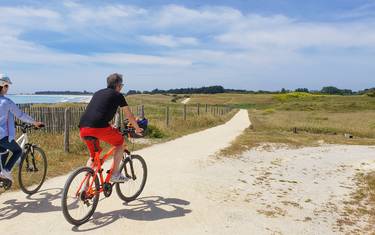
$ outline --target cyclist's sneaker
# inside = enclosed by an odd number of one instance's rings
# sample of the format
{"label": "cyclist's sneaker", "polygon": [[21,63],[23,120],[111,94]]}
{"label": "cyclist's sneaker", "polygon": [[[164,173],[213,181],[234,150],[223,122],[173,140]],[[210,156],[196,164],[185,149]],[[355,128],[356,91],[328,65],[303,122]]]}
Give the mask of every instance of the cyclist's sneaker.
{"label": "cyclist's sneaker", "polygon": [[0,172],[0,177],[3,178],[7,179],[13,182],[13,178],[11,172],[4,169]]}
{"label": "cyclist's sneaker", "polygon": [[114,183],[123,183],[128,181],[129,179],[129,178],[120,173],[118,174],[113,174],[111,177],[110,181]]}

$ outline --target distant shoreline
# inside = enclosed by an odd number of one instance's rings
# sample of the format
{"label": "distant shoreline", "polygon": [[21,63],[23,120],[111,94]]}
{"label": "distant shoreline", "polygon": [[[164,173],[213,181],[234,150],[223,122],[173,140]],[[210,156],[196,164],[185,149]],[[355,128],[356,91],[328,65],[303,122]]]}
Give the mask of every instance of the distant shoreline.
{"label": "distant shoreline", "polygon": [[85,95],[65,95],[61,94],[57,95],[47,94],[11,94],[7,96],[12,99],[15,103],[20,104],[48,104],[69,103],[88,103],[91,101],[92,95],[87,94]]}

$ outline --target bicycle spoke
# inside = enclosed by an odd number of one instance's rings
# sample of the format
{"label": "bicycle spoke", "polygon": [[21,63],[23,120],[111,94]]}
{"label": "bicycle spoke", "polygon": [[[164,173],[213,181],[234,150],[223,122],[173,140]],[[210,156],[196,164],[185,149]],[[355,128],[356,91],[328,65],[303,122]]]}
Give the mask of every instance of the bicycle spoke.
{"label": "bicycle spoke", "polygon": [[[86,171],[82,171],[82,172],[74,177],[70,184],[69,188],[67,192],[66,203],[66,207],[70,216],[75,220],[79,221],[86,218],[90,214],[93,209],[94,201],[97,196],[90,195],[86,194],[90,191],[94,193],[96,192],[95,184],[93,183],[94,179],[92,176],[88,176],[88,174]],[[92,185],[91,189],[87,187]]]}
{"label": "bicycle spoke", "polygon": [[20,167],[19,178],[21,189],[26,193],[32,194],[36,192],[40,188],[44,181],[46,174],[47,165],[47,161],[44,152],[35,146],[34,151],[28,151],[25,156],[24,155]]}
{"label": "bicycle spoke", "polygon": [[[139,156],[133,158],[132,162],[133,164],[133,168],[135,176],[136,176],[134,181],[133,177],[126,182],[122,184],[118,184],[116,187],[118,193],[120,197],[121,198],[126,201],[131,201],[135,199],[141,192],[143,189],[146,179],[147,175],[147,171],[145,163],[143,159]],[[128,161],[122,171],[127,172],[132,176],[131,171],[131,167],[129,162]]]}

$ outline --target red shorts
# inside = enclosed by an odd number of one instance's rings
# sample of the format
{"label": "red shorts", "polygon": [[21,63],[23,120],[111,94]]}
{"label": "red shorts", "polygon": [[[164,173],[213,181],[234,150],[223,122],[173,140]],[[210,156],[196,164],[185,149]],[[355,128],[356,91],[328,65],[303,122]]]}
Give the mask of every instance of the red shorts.
{"label": "red shorts", "polygon": [[[94,146],[96,145],[100,152],[101,150],[99,140],[106,142],[107,143],[113,146],[119,146],[123,145],[124,141],[124,139],[121,133],[116,129],[110,126],[111,127],[101,128],[91,128],[83,127],[85,128],[80,128],[80,136],[82,139],[86,144],[87,145],[90,152],[90,156],[94,157],[95,153],[95,148]],[[95,144],[91,141],[89,141],[85,140],[82,138],[87,136],[91,136],[97,138],[98,140]]]}

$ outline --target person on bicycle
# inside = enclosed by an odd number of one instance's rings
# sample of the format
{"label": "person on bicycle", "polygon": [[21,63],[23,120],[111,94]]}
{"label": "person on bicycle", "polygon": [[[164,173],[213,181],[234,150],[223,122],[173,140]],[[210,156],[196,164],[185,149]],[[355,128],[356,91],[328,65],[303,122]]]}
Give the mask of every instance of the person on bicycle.
{"label": "person on bicycle", "polygon": [[14,139],[15,137],[15,123],[14,116],[24,122],[32,124],[37,127],[40,127],[44,123],[37,122],[31,117],[20,110],[17,106],[12,100],[5,96],[9,90],[9,86],[12,84],[11,80],[6,76],[0,73],[0,153],[4,153],[8,150],[12,152],[12,157],[8,159],[8,154],[1,155],[2,159],[1,158],[2,170],[0,173],[0,178],[4,178],[13,181],[11,171],[17,160],[21,157],[23,152],[21,148]]}
{"label": "person on bicycle", "polygon": [[[123,148],[124,139],[119,130],[111,126],[110,122],[114,117],[119,107],[122,109],[129,121],[134,126],[136,134],[142,134],[143,129],[139,127],[132,112],[128,106],[124,96],[121,92],[124,85],[123,82],[123,78],[121,74],[115,73],[107,77],[107,88],[97,91],[93,96],[80,120],[79,126],[80,130],[80,136],[85,142],[88,147],[90,153],[90,157],[87,163],[87,167],[92,165],[92,159],[95,154],[95,146],[100,151],[99,141],[101,140],[115,147],[113,162],[113,173],[111,177],[111,182],[117,183],[124,182],[128,180],[121,172],[119,166],[123,158],[124,146]],[[84,137],[93,137],[97,140],[88,140]]]}

